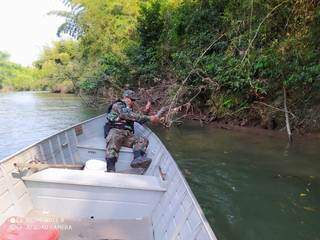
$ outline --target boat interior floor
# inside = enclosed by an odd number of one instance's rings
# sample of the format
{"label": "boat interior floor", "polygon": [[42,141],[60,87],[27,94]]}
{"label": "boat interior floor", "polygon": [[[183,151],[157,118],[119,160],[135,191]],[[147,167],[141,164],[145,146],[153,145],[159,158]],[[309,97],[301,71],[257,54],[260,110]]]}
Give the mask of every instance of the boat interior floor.
{"label": "boat interior floor", "polygon": [[84,148],[88,148],[100,150],[105,150],[106,146],[106,140],[104,138],[100,137],[90,137],[92,138],[85,139],[78,143],[77,146],[77,147]]}
{"label": "boat interior floor", "polygon": [[63,240],[143,240],[153,240],[153,234],[152,225],[150,219],[145,218],[143,219],[109,219],[105,220],[95,219],[82,219],[80,220],[59,218],[59,216],[55,216],[51,214],[37,210],[32,210],[27,216],[27,218],[44,222],[48,222],[48,225],[53,225],[60,230],[60,239]]}
{"label": "boat interior floor", "polygon": [[[81,159],[83,163],[88,160],[91,159],[103,160],[104,162],[105,157],[106,145],[106,141],[104,138],[100,137],[94,137],[86,139],[85,139],[81,141],[77,144],[77,146]],[[132,168],[131,169],[130,164],[133,159],[133,153],[132,148],[122,147],[121,147],[118,160],[116,164],[116,172],[119,173],[131,174],[142,175],[144,174],[144,169],[140,168]]]}

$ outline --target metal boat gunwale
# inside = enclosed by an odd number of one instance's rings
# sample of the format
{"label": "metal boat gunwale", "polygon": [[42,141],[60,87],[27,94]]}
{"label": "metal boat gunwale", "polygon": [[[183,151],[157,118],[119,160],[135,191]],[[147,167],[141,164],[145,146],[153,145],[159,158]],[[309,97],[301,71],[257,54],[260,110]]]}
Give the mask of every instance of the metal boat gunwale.
{"label": "metal boat gunwale", "polygon": [[0,163],[3,163],[20,154],[42,142],[49,139],[54,136],[58,135],[59,133],[67,131],[79,125],[92,121],[101,117],[105,115],[106,114],[102,114],[97,116],[86,120],[79,123],[73,125],[69,127],[67,127],[61,130],[59,130],[52,134],[47,137],[44,138],[17,151],[17,152],[10,155],[6,157],[1,160],[0,159]]}
{"label": "metal boat gunwale", "polygon": [[[204,229],[207,235],[208,239],[217,239],[210,225],[207,220],[203,211],[189,185],[177,163],[170,153],[167,149],[164,143],[160,140],[158,136],[146,126],[141,126],[144,128],[143,132],[147,137],[152,138],[160,145],[158,149],[162,148],[163,155],[165,156],[173,167],[178,170],[174,170],[179,174],[172,178],[179,178],[185,190],[187,196],[188,194],[192,204],[192,207],[199,216],[200,217],[200,221],[193,233],[195,238],[200,230],[197,230],[199,226],[203,226],[198,229]],[[15,157],[16,157],[34,147],[41,144],[47,140],[49,140],[54,137],[60,134],[68,131],[73,129],[78,126],[84,125],[100,118],[103,118],[106,114],[102,114],[97,116],[75,124],[69,127],[59,130],[52,134],[32,144],[31,144],[24,148],[6,157],[0,161],[0,168],[2,164],[10,160]],[[167,182],[172,182],[172,179]],[[181,225],[176,227],[181,228]],[[159,162],[155,164],[160,164]],[[81,145],[77,147],[81,147]]]}
{"label": "metal boat gunwale", "polygon": [[[178,170],[178,173],[182,179],[184,186],[185,187],[186,187],[188,193],[191,197],[191,199],[193,203],[195,206],[196,210],[201,216],[201,220],[209,234],[212,236],[210,237],[215,236],[215,235],[211,227],[208,222],[202,209],[190,187],[182,173],[182,172],[175,160],[171,155],[169,151],[168,151],[166,147],[163,143],[155,133],[149,129],[153,135],[154,138],[158,139],[167,151],[168,153],[171,157],[173,161],[173,163]],[[146,128],[148,127],[143,126]]]}

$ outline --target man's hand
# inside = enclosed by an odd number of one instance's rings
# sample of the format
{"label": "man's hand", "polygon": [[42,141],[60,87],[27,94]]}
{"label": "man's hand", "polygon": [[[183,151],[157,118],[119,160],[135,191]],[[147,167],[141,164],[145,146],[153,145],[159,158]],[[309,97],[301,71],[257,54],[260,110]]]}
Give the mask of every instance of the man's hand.
{"label": "man's hand", "polygon": [[151,103],[152,102],[148,101],[145,107],[144,112],[149,113],[151,109]]}
{"label": "man's hand", "polygon": [[160,121],[159,117],[157,115],[153,115],[149,117],[151,118],[150,119],[151,123],[156,124],[158,124]]}
{"label": "man's hand", "polygon": [[150,100],[149,100],[146,105],[145,107],[146,111],[150,111],[151,109],[151,104]]}

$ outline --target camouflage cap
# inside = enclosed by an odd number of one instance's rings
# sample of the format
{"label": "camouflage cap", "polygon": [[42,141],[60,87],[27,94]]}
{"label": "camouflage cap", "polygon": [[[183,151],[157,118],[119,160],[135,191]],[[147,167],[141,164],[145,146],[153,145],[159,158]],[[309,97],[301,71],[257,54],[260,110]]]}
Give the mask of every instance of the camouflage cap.
{"label": "camouflage cap", "polygon": [[127,97],[133,100],[139,100],[139,97],[138,96],[134,91],[130,90],[125,90],[123,93],[123,97]]}

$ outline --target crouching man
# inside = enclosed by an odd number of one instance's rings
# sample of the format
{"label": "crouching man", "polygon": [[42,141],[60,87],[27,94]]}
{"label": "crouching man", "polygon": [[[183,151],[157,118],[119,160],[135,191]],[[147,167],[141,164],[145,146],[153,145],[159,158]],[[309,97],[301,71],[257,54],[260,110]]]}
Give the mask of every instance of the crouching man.
{"label": "crouching man", "polygon": [[[120,149],[123,146],[133,148],[134,159],[131,163],[131,167],[136,168],[142,168],[147,169],[151,163],[151,159],[146,157],[146,151],[148,144],[148,140],[143,137],[138,137],[134,136],[134,122],[144,123],[147,122],[158,123],[159,119],[157,115],[149,116],[134,112],[132,108],[134,101],[139,99],[135,92],[131,90],[125,90],[123,94],[123,98],[114,102],[114,103],[110,105],[107,111],[107,121],[106,128],[108,133],[106,137],[106,152],[107,172],[116,172],[115,165],[117,161]],[[146,107],[147,112],[150,105]]]}

